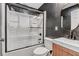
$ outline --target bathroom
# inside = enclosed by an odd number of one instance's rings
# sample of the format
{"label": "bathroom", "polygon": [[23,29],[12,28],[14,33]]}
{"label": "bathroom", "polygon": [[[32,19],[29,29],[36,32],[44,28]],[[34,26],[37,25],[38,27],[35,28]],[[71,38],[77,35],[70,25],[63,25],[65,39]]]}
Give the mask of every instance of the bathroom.
{"label": "bathroom", "polygon": [[[78,55],[79,57],[79,50],[78,50],[79,48],[78,43],[79,45],[78,36],[76,39],[78,40],[73,40],[75,39],[71,38],[71,31],[78,26],[79,22],[78,22],[78,18],[79,4],[75,3],[0,3],[0,16],[1,14],[0,19],[1,19],[0,22],[0,28],[1,26],[0,30],[1,34],[0,32],[0,48],[1,46],[0,51],[0,55],[2,56],[61,56],[66,55],[66,56],[71,55]],[[67,53],[64,52],[64,54],[59,53],[56,55],[57,51],[56,52],[54,51],[58,49],[58,48],[53,46],[56,46],[57,45],[63,47],[63,50],[68,49],[75,52],[74,53],[74,54],[71,53],[71,52],[67,54]],[[76,18],[77,20],[73,20]],[[70,44],[68,43],[71,42]],[[75,34],[74,36],[76,36]],[[59,48],[60,51],[60,47]],[[78,30],[77,31],[78,33]]]}

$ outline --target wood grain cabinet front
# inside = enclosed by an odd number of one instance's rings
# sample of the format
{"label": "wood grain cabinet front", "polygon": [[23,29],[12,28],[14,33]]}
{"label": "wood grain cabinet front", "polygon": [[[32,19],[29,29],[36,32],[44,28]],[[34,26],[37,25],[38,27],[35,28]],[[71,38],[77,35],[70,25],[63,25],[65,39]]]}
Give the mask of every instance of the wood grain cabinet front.
{"label": "wood grain cabinet front", "polygon": [[52,47],[53,47],[53,50],[52,55],[55,56],[79,56],[79,53],[70,49],[64,47],[54,43]]}

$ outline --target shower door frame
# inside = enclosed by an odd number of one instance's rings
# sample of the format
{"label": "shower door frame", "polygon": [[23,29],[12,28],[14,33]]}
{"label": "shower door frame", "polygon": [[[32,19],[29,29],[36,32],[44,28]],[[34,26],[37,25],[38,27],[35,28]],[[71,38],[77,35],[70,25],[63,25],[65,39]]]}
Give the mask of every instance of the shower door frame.
{"label": "shower door frame", "polygon": [[[44,32],[45,32],[44,29],[45,28],[44,25],[44,12],[40,11],[37,10],[37,9],[30,7],[29,7],[25,5],[19,4],[20,3],[16,4],[6,3],[5,6],[5,53],[14,51],[26,48],[38,45],[43,44],[44,44],[44,35],[45,37]],[[35,10],[38,12],[42,12],[40,13],[43,14],[43,42],[41,43],[32,45],[19,48],[8,51],[7,48],[7,5],[10,4],[17,7],[23,8],[21,9],[29,10],[22,7],[20,7],[21,6],[25,6],[24,7]],[[17,6],[18,4],[19,5],[21,5],[19,6]]]}

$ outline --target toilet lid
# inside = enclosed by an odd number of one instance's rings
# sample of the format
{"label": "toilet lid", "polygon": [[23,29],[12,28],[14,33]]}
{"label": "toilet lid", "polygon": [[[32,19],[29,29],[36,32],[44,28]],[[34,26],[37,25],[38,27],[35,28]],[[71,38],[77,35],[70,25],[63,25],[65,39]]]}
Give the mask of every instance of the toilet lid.
{"label": "toilet lid", "polygon": [[39,47],[35,49],[34,52],[35,54],[39,54],[38,55],[47,53],[49,50],[47,48],[43,47]]}

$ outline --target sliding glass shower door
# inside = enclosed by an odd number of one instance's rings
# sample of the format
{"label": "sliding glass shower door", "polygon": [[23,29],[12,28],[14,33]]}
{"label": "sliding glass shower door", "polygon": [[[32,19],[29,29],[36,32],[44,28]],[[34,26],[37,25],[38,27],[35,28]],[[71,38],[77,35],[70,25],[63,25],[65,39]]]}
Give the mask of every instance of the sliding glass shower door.
{"label": "sliding glass shower door", "polygon": [[20,8],[19,7],[7,4],[6,8],[7,6],[6,10],[7,8],[6,15],[6,19],[7,17],[6,22],[6,26],[8,27],[4,30],[6,30],[6,43],[5,41],[6,45],[5,44],[6,47],[6,51],[15,51],[15,50],[23,48],[28,47],[39,44],[43,43],[43,33],[44,35],[43,30],[43,14],[41,13],[35,12]]}

